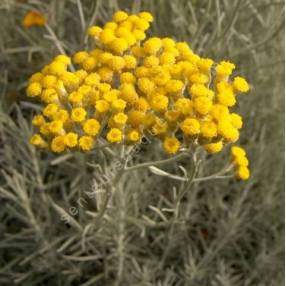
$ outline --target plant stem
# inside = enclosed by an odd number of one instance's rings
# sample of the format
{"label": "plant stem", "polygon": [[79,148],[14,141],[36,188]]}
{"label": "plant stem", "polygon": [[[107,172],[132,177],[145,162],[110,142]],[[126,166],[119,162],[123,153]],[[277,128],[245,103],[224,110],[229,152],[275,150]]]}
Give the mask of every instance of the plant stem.
{"label": "plant stem", "polygon": [[159,165],[171,162],[176,161],[181,158],[190,154],[186,152],[183,152],[176,155],[167,159],[150,162],[148,162],[142,163],[131,167],[127,167],[126,166],[125,171],[133,171],[141,168],[145,168],[146,167]]}
{"label": "plant stem", "polygon": [[[159,269],[163,267],[170,251],[170,246],[171,242],[170,240],[173,236],[176,219],[178,218],[179,212],[179,208],[181,199],[183,198],[185,194],[189,189],[192,183],[193,183],[193,179],[197,171],[196,162],[194,158],[195,157],[195,153],[191,154],[192,153],[187,153],[191,158],[192,159],[190,163],[188,175],[188,180],[185,186],[185,187],[180,188],[179,194],[175,200],[174,204],[175,204],[174,208],[175,210],[174,215],[170,222],[170,227],[167,235],[168,239],[167,241],[167,245],[163,254],[162,260],[160,262],[158,267]],[[184,186],[183,182],[181,186]]]}

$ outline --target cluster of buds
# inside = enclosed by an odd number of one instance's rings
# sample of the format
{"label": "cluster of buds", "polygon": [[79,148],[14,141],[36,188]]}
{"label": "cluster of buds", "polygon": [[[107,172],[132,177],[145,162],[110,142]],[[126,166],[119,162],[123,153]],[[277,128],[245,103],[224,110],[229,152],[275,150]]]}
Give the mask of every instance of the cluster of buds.
{"label": "cluster of buds", "polygon": [[[113,20],[102,27],[94,26],[89,28],[88,33],[95,43],[94,49],[89,51],[79,51],[70,58],[64,55],[59,55],[39,72],[31,76],[27,90],[27,96],[39,98],[44,104],[41,114],[33,117],[33,123],[40,131],[31,138],[31,143],[39,147],[48,148],[55,152],[60,152],[76,150],[88,151],[94,148],[98,142],[98,138],[104,138],[111,144],[139,144],[143,136],[152,136],[161,140],[164,150],[169,154],[176,154],[182,148],[187,148],[191,145],[201,145],[208,153],[218,153],[226,144],[237,142],[243,122],[241,116],[231,110],[236,105],[237,93],[248,92],[249,86],[246,80],[239,76],[231,78],[235,65],[227,61],[216,63],[212,60],[195,54],[186,42],[177,42],[171,38],[146,37],[146,32],[154,18],[149,12],[142,12],[137,15],[129,15],[123,11],[118,11],[113,16]],[[72,62],[76,67],[76,71],[68,71]]]}
{"label": "cluster of buds", "polygon": [[247,158],[245,150],[243,148],[236,146],[232,146],[231,151],[233,158],[233,163],[236,169],[236,176],[239,178],[243,180],[247,180],[248,179],[250,175],[249,167],[249,161]]}

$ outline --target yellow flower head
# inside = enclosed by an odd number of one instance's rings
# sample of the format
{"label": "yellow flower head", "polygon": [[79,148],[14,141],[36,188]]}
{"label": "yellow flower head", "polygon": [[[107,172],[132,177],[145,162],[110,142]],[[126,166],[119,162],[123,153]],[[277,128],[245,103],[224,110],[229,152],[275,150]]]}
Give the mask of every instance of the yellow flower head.
{"label": "yellow flower head", "polygon": [[95,107],[96,111],[100,112],[101,113],[107,112],[108,111],[110,107],[109,103],[105,100],[98,100],[96,103]]}
{"label": "yellow flower head", "polygon": [[66,65],[70,65],[71,64],[71,60],[70,57],[66,56],[68,55],[61,54],[57,56],[53,59],[55,60],[53,61],[60,62]]}
{"label": "yellow flower head", "polygon": [[52,75],[59,76],[65,72],[66,70],[66,64],[60,61],[54,61],[56,62],[52,62],[49,67],[49,71]]}
{"label": "yellow flower head", "polygon": [[61,109],[59,110],[54,114],[53,119],[62,121],[64,123],[69,119],[69,115],[68,111],[64,109]]}
{"label": "yellow flower head", "polygon": [[101,81],[108,82],[112,82],[114,73],[110,68],[106,67],[103,67],[99,68],[97,72],[100,77]]}
{"label": "yellow flower head", "polygon": [[237,169],[236,174],[237,178],[242,180],[246,180],[249,179],[250,175],[250,171],[249,171],[248,167],[241,166]]}
{"label": "yellow flower head", "polygon": [[84,61],[85,60],[89,57],[89,54],[85,51],[80,51],[76,53],[73,57],[73,62],[76,64],[82,64]]}
{"label": "yellow flower head", "polygon": [[66,146],[65,143],[65,136],[59,135],[61,136],[58,136],[54,137],[54,138],[51,143],[51,149],[53,152],[60,153],[64,151],[65,151]]}
{"label": "yellow flower head", "polygon": [[209,72],[214,62],[212,59],[206,58],[202,58],[198,61],[198,65],[199,69],[203,72]]}
{"label": "yellow flower head", "polygon": [[105,27],[101,33],[100,32],[99,38],[100,42],[105,45],[107,45],[111,43],[115,38],[114,31],[112,29]]}
{"label": "yellow flower head", "polygon": [[89,36],[91,36],[97,38],[102,31],[102,30],[103,29],[98,26],[91,26],[88,30],[88,32],[87,32]]}
{"label": "yellow flower head", "polygon": [[140,139],[140,132],[138,130],[134,129],[130,130],[129,131],[127,134],[127,139],[132,142],[135,143],[133,142],[138,142]]}
{"label": "yellow flower head", "polygon": [[83,98],[83,94],[79,92],[75,91],[71,93],[70,94],[68,97],[69,102],[75,105],[78,104],[80,104],[82,102]]}
{"label": "yellow flower head", "polygon": [[153,17],[151,13],[147,12],[141,12],[140,14],[139,12],[139,17],[149,22],[153,22]]}
{"label": "yellow flower head", "polygon": [[50,135],[49,123],[45,123],[41,125],[40,128],[40,132],[41,134],[46,136]]}
{"label": "yellow flower head", "polygon": [[59,120],[55,120],[53,121],[49,124],[49,126],[50,132],[56,134],[60,134],[63,129],[63,122]]}
{"label": "yellow flower head", "polygon": [[209,98],[205,97],[198,97],[194,99],[194,108],[196,112],[202,115],[205,115],[209,113],[212,107],[212,102]]}
{"label": "yellow flower head", "polygon": [[214,104],[211,109],[210,113],[214,120],[218,122],[218,121],[227,120],[229,116],[229,111],[228,107],[220,104]]}
{"label": "yellow flower head", "polygon": [[145,67],[149,68],[154,67],[159,65],[159,59],[155,56],[148,56],[146,57],[145,58],[143,64]]}
{"label": "yellow flower head", "polygon": [[169,101],[168,97],[160,94],[155,96],[154,96],[151,101],[151,107],[156,111],[163,111],[167,110]]}
{"label": "yellow flower head", "polygon": [[113,16],[113,21],[117,22],[121,22],[127,19],[128,18],[128,14],[126,12],[122,11],[117,11]]}
{"label": "yellow flower head", "polygon": [[58,95],[57,91],[53,88],[46,88],[48,89],[44,89],[41,95],[41,100],[46,103],[56,103],[58,100]]}
{"label": "yellow flower head", "polygon": [[125,62],[125,68],[128,69],[132,69],[136,68],[137,64],[137,62],[136,57],[130,55],[127,55],[123,56],[123,58]]}
{"label": "yellow flower head", "polygon": [[144,19],[140,18],[142,19],[138,18],[134,23],[134,27],[138,29],[143,31],[147,30],[150,26],[149,22]]}
{"label": "yellow flower head", "polygon": [[185,115],[188,115],[192,113],[193,109],[193,103],[190,99],[186,98],[179,98],[175,103],[175,105],[174,106],[177,111]]}
{"label": "yellow flower head", "polygon": [[125,73],[121,73],[120,78],[120,82],[123,83],[127,83],[134,84],[136,82],[136,78],[132,73],[128,72],[123,72]]}
{"label": "yellow flower head", "polygon": [[33,74],[29,79],[29,83],[33,83],[35,82],[40,83],[42,78],[43,78],[43,74],[41,72],[37,72]]}
{"label": "yellow flower head", "polygon": [[120,93],[117,89],[113,89],[115,90],[108,91],[104,93],[103,98],[105,100],[110,103],[114,102],[116,99],[117,101],[117,99],[120,94]]}
{"label": "yellow flower head", "polygon": [[114,56],[108,61],[108,65],[111,70],[119,72],[117,71],[119,71],[123,69],[125,65],[125,61],[122,57],[118,56]]}
{"label": "yellow flower head", "polygon": [[163,144],[165,151],[169,154],[173,154],[177,153],[179,149],[181,144],[179,140],[177,138],[173,137],[166,137],[164,141],[164,144]]}
{"label": "yellow flower head", "polygon": [[236,102],[235,96],[234,96],[233,92],[225,90],[224,92],[219,92],[217,95],[218,102],[223,105],[230,107],[234,106]]}
{"label": "yellow flower head", "polygon": [[79,75],[78,76],[79,78],[84,77],[84,82],[86,85],[93,86],[97,86],[99,84],[100,78],[99,74],[95,73],[91,73],[87,74],[86,71],[82,70],[78,70],[82,73]]}
{"label": "yellow flower head", "polygon": [[235,113],[231,113],[230,116],[231,123],[235,128],[240,129],[242,128],[243,122],[242,117],[239,115]]}
{"label": "yellow flower head", "polygon": [[238,130],[234,127],[233,126],[230,121],[225,120],[218,122],[218,134],[224,137],[225,140],[229,142],[236,142],[239,138],[239,134]]}
{"label": "yellow flower head", "polygon": [[193,73],[189,78],[189,79],[192,83],[203,84],[207,84],[209,81],[209,76],[205,74],[201,73],[197,72],[199,73]]}
{"label": "yellow flower head", "polygon": [[247,167],[249,165],[249,161],[246,156],[237,156],[236,158],[235,156],[234,162],[236,165],[241,166]]}
{"label": "yellow flower head", "polygon": [[231,75],[232,71],[235,69],[235,65],[234,64],[227,61],[221,61],[216,67],[216,74],[218,78],[222,78]]}
{"label": "yellow flower head", "polygon": [[60,77],[61,81],[62,79],[63,84],[68,90],[72,90],[78,87],[80,81],[76,74],[75,74],[71,72],[64,72]]}
{"label": "yellow flower head", "polygon": [[167,92],[171,93],[175,93],[182,92],[182,91],[184,87],[184,83],[182,81],[178,80],[169,80],[166,84],[165,88]]}
{"label": "yellow flower head", "polygon": [[51,118],[56,114],[59,109],[59,106],[57,104],[51,103],[52,104],[48,104],[43,110],[43,114],[48,117]]}
{"label": "yellow flower head", "polygon": [[233,86],[236,91],[240,92],[245,93],[249,91],[249,85],[245,79],[241,77],[235,77],[234,79]]}
{"label": "yellow flower head", "polygon": [[231,151],[232,155],[235,157],[246,156],[246,151],[242,148],[238,146],[232,146]]}
{"label": "yellow flower head", "polygon": [[117,100],[112,101],[112,108],[115,110],[121,111],[125,109],[126,105],[126,102],[124,100],[120,99],[115,99]]}
{"label": "yellow flower head", "polygon": [[39,134],[34,134],[30,139],[30,143],[35,146],[42,148],[48,147],[47,146],[47,144]]}
{"label": "yellow flower head", "polygon": [[156,37],[154,37],[145,41],[144,45],[143,43],[144,52],[147,54],[155,55],[160,49],[162,45],[161,39]]}
{"label": "yellow flower head", "polygon": [[76,122],[81,122],[85,120],[87,113],[85,109],[80,107],[76,107],[78,108],[74,108],[71,112],[71,119]]}
{"label": "yellow flower head", "polygon": [[203,96],[205,96],[211,99],[213,99],[214,94],[215,93],[204,85],[202,84],[193,84],[189,90],[190,94],[192,98]]}
{"label": "yellow flower head", "polygon": [[96,136],[98,133],[100,129],[100,123],[95,119],[89,119],[85,121],[83,125],[83,129],[86,134],[92,136]]}
{"label": "yellow flower head", "polygon": [[143,97],[139,97],[135,104],[134,105],[135,109],[142,111],[148,111],[146,110],[150,109],[150,105],[147,100],[148,99],[146,99]]}
{"label": "yellow flower head", "polygon": [[129,103],[135,103],[138,99],[138,95],[135,88],[133,84],[127,84],[123,83],[125,84],[120,85],[120,98]]}
{"label": "yellow flower head", "polygon": [[22,23],[25,28],[29,28],[33,26],[43,26],[46,24],[47,20],[46,16],[40,12],[36,11],[29,11],[24,17]]}
{"label": "yellow flower head", "polygon": [[154,84],[150,79],[143,77],[144,78],[139,78],[138,81],[137,85],[138,85],[139,90],[146,94],[150,94],[154,89]]}
{"label": "yellow flower head", "polygon": [[89,151],[93,148],[94,144],[94,139],[90,136],[81,136],[79,140],[79,144],[80,148],[84,151]]}
{"label": "yellow flower head", "polygon": [[36,82],[31,82],[33,83],[30,83],[26,90],[27,96],[32,97],[36,97],[41,95],[42,89],[42,85],[40,83]]}
{"label": "yellow flower head", "polygon": [[41,81],[42,86],[45,88],[51,88],[55,87],[57,81],[57,77],[52,75],[47,75],[43,77]]}
{"label": "yellow flower head", "polygon": [[159,59],[161,64],[164,65],[171,65],[175,64],[176,60],[176,58],[174,54],[170,52],[164,52],[160,55]]}
{"label": "yellow flower head", "polygon": [[116,30],[117,26],[118,28],[118,24],[114,22],[110,22],[112,21],[108,22],[104,25],[104,29],[109,29],[113,31]]}
{"label": "yellow flower head", "polygon": [[128,49],[128,43],[125,39],[119,38],[118,39],[114,39],[110,44],[110,48],[114,53],[119,54],[123,53],[124,52]]}
{"label": "yellow flower head", "polygon": [[64,137],[64,141],[66,146],[70,148],[72,148],[76,146],[77,146],[78,142],[78,134],[73,132],[71,132],[67,133]]}
{"label": "yellow flower head", "polygon": [[82,63],[82,67],[85,71],[89,72],[93,71],[96,67],[97,66],[97,62],[96,58],[92,57],[93,56],[88,56]]}
{"label": "yellow flower head", "polygon": [[163,38],[162,41],[162,45],[165,51],[166,50],[171,49],[175,47],[175,43],[176,44],[174,40],[170,38]]}
{"label": "yellow flower head", "polygon": [[185,135],[196,135],[200,133],[200,124],[198,120],[194,118],[186,118],[180,125],[181,130],[182,130]]}
{"label": "yellow flower head", "polygon": [[144,122],[145,117],[145,113],[141,111],[137,110],[132,110],[128,112],[128,123],[133,126],[138,126]]}
{"label": "yellow flower head", "polygon": [[118,143],[122,141],[122,131],[120,129],[116,128],[112,128],[107,134],[107,140],[111,143]]}
{"label": "yellow flower head", "polygon": [[217,126],[214,122],[210,121],[205,121],[201,123],[201,132],[202,136],[209,139],[217,136]]}
{"label": "yellow flower head", "polygon": [[117,126],[121,126],[120,127],[125,125],[127,121],[128,117],[127,115],[122,112],[120,112],[116,114],[113,117],[113,121]]}
{"label": "yellow flower head", "polygon": [[34,116],[32,120],[32,124],[35,126],[38,126],[39,127],[45,123],[45,120],[43,116],[41,115],[37,115],[35,116]]}
{"label": "yellow flower head", "polygon": [[215,143],[211,143],[204,145],[204,148],[208,153],[213,154],[217,153],[221,151],[223,147],[223,142],[221,141],[219,141]]}

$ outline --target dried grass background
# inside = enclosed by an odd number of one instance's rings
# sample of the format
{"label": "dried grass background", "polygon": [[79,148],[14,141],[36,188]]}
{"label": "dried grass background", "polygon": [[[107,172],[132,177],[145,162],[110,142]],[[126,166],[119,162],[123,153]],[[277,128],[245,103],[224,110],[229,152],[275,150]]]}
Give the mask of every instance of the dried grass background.
{"label": "dried grass background", "polygon": [[[98,0],[1,0],[0,5],[0,86],[1,103],[0,112],[0,200],[0,285],[101,285],[163,286],[178,285],[227,286],[282,285],[284,278],[283,270],[284,244],[284,93],[284,2],[272,0],[136,0],[132,1]],[[59,53],[54,36],[56,36],[68,54],[88,46],[83,32],[91,23],[102,24],[119,8],[131,11],[148,10],[154,14],[155,20],[151,30],[153,35],[170,36],[189,42],[195,52],[218,60],[229,59],[237,64],[237,71],[245,76],[252,85],[251,94],[241,97],[239,111],[246,119],[240,142],[248,151],[251,161],[252,177],[247,183],[232,180],[194,183],[180,206],[177,216],[162,210],[173,207],[173,192],[177,185],[174,181],[151,174],[147,169],[136,172],[122,180],[114,199],[114,207],[100,220],[93,218],[96,211],[94,204],[84,205],[78,200],[91,186],[92,169],[86,161],[96,160],[96,155],[75,154],[61,157],[35,150],[27,141],[33,130],[29,121],[39,106],[25,97],[25,88],[28,77],[41,68]],[[44,27],[35,27],[27,30],[20,25],[23,17],[30,9],[37,9],[46,13],[50,19],[48,23],[55,35],[51,35]],[[149,144],[143,147],[135,157],[133,162],[142,162],[163,158],[158,145]],[[228,155],[226,151],[219,155],[208,158],[201,172],[206,175],[219,169]],[[173,172],[179,172],[178,168],[173,164],[164,168]],[[62,219],[69,216],[69,224]]]}

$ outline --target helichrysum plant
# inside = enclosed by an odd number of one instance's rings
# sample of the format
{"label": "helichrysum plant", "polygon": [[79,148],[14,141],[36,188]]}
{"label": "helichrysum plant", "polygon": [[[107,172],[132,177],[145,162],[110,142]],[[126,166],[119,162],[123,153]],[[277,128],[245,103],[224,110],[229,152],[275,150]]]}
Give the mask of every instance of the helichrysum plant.
{"label": "helichrysum plant", "polygon": [[[238,141],[243,123],[242,117],[233,111],[240,94],[249,92],[249,85],[245,79],[239,76],[231,76],[236,66],[227,60],[216,63],[210,58],[199,57],[186,42],[176,42],[173,38],[147,37],[146,33],[154,18],[149,12],[142,12],[136,15],[129,15],[123,11],[117,11],[111,20],[102,27],[93,26],[88,29],[88,34],[94,42],[94,48],[89,51],[78,51],[71,58],[62,54],[57,56],[39,72],[32,75],[27,88],[27,95],[40,100],[43,104],[41,114],[36,115],[31,122],[40,131],[32,136],[31,143],[40,148],[48,149],[56,153],[80,151],[85,152],[91,151],[99,147],[120,148],[123,160],[134,146],[139,146],[144,136],[152,142],[159,140],[163,149],[169,157],[166,161],[178,158],[182,154],[195,154],[196,150],[204,150],[208,153],[213,154],[220,152],[223,148]],[[234,169],[237,177],[244,180],[249,178],[248,160],[242,147],[232,146],[231,151],[233,159],[221,175]]]}

